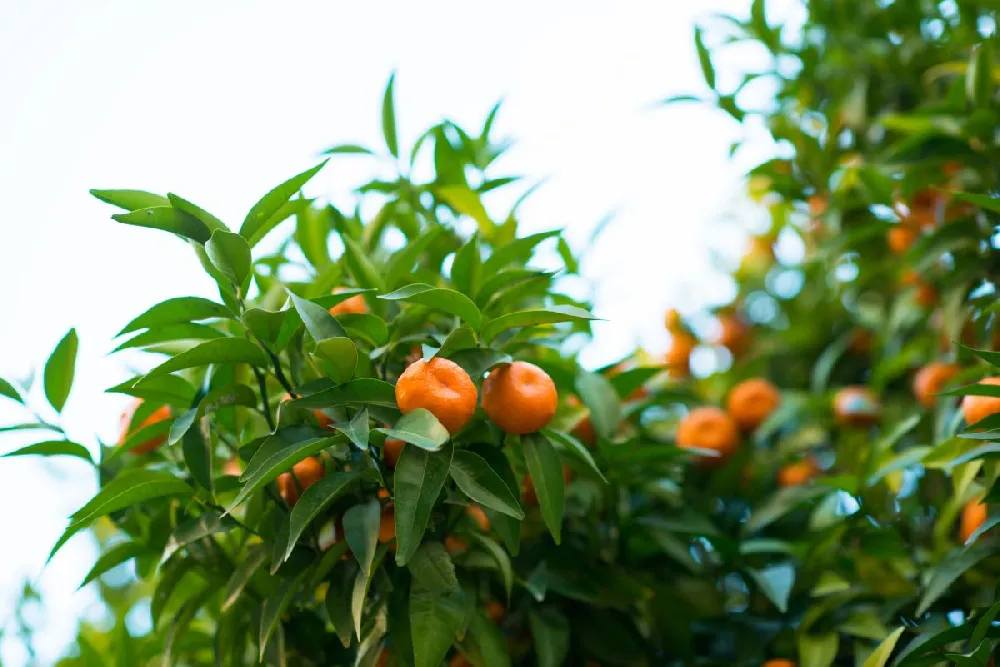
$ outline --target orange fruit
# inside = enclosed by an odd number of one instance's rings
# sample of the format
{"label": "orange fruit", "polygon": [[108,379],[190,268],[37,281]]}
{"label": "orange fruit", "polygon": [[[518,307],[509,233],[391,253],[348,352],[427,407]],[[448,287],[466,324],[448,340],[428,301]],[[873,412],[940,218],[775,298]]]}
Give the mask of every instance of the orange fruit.
{"label": "orange fruit", "polygon": [[428,361],[421,359],[408,366],[398,380],[395,389],[395,399],[403,414],[421,408],[429,410],[452,435],[468,424],[476,410],[477,396],[476,388],[466,371],[452,361],[437,356]]}
{"label": "orange fruit", "polygon": [[737,423],[724,411],[715,407],[703,406],[692,409],[680,422],[676,432],[676,443],[681,448],[696,448],[713,450],[719,453],[719,457],[705,457],[702,462],[708,465],[721,463],[734,453],[739,444],[739,431]]}
{"label": "orange fruit", "polygon": [[879,418],[881,411],[881,407],[877,397],[868,388],[855,386],[842,389],[837,392],[834,397],[834,414],[838,423],[844,426],[866,426],[875,423]]}
{"label": "orange fruit", "polygon": [[775,257],[773,246],[773,238],[764,234],[763,236],[754,236],[750,238],[748,246],[742,258],[740,267],[742,272],[755,274],[764,272],[773,264]]}
{"label": "orange fruit", "polygon": [[490,600],[486,605],[486,609],[487,615],[494,623],[498,624],[502,621],[506,614],[506,609],[503,604],[495,600]]}
{"label": "orange fruit", "polygon": [[664,320],[666,329],[671,332],[677,331],[683,329],[683,322],[680,314],[675,308],[668,308],[665,314]]}
{"label": "orange fruit", "polygon": [[[368,312],[367,304],[362,294],[357,294],[346,299],[330,308],[329,313],[334,316],[345,314],[363,314]],[[332,293],[338,293],[343,292],[346,288],[336,288]]]}
{"label": "orange fruit", "polygon": [[394,469],[396,466],[406,443],[402,440],[396,439],[387,439],[384,444],[383,449],[383,459],[390,468]]}
{"label": "orange fruit", "polygon": [[778,485],[783,488],[803,485],[818,475],[820,470],[812,457],[807,457],[797,462],[784,465],[779,471],[777,477]]}
{"label": "orange fruit", "polygon": [[926,282],[922,281],[917,284],[916,301],[918,305],[925,309],[929,309],[938,303],[938,292],[933,286]]}
{"label": "orange fruit", "polygon": [[924,188],[915,193],[911,199],[909,220],[921,227],[930,227],[935,225],[938,219],[939,207],[947,201],[947,195],[935,188]]}
{"label": "orange fruit", "polygon": [[392,540],[396,537],[396,529],[394,515],[394,511],[391,506],[383,510],[380,520],[378,539],[378,543],[386,543]]}
{"label": "orange fruit", "polygon": [[817,194],[811,196],[807,201],[810,216],[815,217],[822,216],[827,211],[828,205],[827,199],[822,195]]}
{"label": "orange fruit", "polygon": [[742,429],[750,431],[758,426],[777,409],[781,401],[781,396],[777,387],[766,379],[760,378],[752,378],[740,383],[730,392],[727,402],[727,410],[730,415]]}
{"label": "orange fruit", "polygon": [[387,488],[382,487],[377,490],[377,497],[380,499],[390,499],[390,494]]}
{"label": "orange fruit", "polygon": [[516,361],[508,365],[495,368],[483,382],[482,405],[488,417],[506,433],[521,434],[537,432],[549,423],[556,412],[558,396],[554,382],[544,370],[528,362]]}
{"label": "orange fruit", "polygon": [[670,373],[677,377],[683,378],[688,376],[690,369],[690,357],[691,353],[696,346],[698,342],[696,338],[690,334],[682,331],[677,331],[672,333],[671,338],[671,344],[665,355],[665,363]]}
{"label": "orange fruit", "polygon": [[987,518],[987,508],[986,504],[980,501],[969,501],[963,508],[960,519],[959,534],[959,539],[963,544],[980,528]]}
{"label": "orange fruit", "polygon": [[472,663],[461,653],[457,653],[457,654],[453,656],[449,662],[449,667],[473,667]]}
{"label": "orange fruit", "polygon": [[[320,409],[313,409],[313,414],[321,428],[328,428],[333,424],[333,420],[329,417]],[[285,393],[281,400],[282,403],[292,400],[291,394]]]}
{"label": "orange fruit", "polygon": [[[133,431],[130,428],[134,415],[142,403],[143,399],[134,399],[123,412],[120,419],[120,435],[118,445],[124,444]],[[138,431],[157,423],[161,422],[170,418],[171,414],[169,406],[163,405],[158,408],[146,418],[142,422],[134,431]],[[153,451],[165,443],[167,438],[167,433],[154,437],[132,448],[131,452],[138,454],[145,454]]]}
{"label": "orange fruit", "polygon": [[857,328],[852,331],[849,346],[850,351],[856,354],[864,354],[870,352],[873,342],[873,336],[870,331],[862,328]]}
{"label": "orange fruit", "polygon": [[225,461],[222,468],[223,475],[228,476],[234,476],[239,477],[242,473],[242,467],[239,459],[237,456],[233,456]]}
{"label": "orange fruit", "polygon": [[912,269],[906,269],[900,276],[899,282],[902,287],[910,287],[919,285],[921,282],[921,278],[919,274]]}
{"label": "orange fruit", "polygon": [[924,407],[932,408],[936,405],[937,396],[945,385],[961,371],[960,367],[954,364],[942,362],[933,362],[921,368],[915,375],[913,382],[913,391],[919,403]]}
{"label": "orange fruit", "polygon": [[[980,396],[968,395],[963,397],[961,406],[964,417],[967,424],[972,425],[1000,411],[1000,397]],[[1000,385],[1000,377],[991,377],[979,380],[979,384],[994,385]]]}
{"label": "orange fruit", "polygon": [[796,663],[790,660],[784,659],[772,659],[764,663],[763,667],[796,667]]}
{"label": "orange fruit", "polygon": [[489,532],[491,525],[489,519],[482,508],[476,504],[470,504],[466,509],[466,513],[478,526],[483,532]]}
{"label": "orange fruit", "polygon": [[916,241],[919,235],[919,231],[914,227],[908,224],[901,223],[892,227],[887,233],[887,241],[890,248],[895,254],[901,254],[907,251]]}
{"label": "orange fruit", "polygon": [[725,313],[720,315],[718,319],[720,324],[720,333],[716,341],[720,345],[729,349],[732,354],[736,355],[743,351],[748,343],[749,335],[749,329],[745,322],[737,315],[733,313]]}
{"label": "orange fruit", "polygon": [[444,540],[444,547],[447,552],[451,554],[459,553],[465,551],[469,546],[467,542],[451,535],[447,535]]}
{"label": "orange fruit", "polygon": [[962,163],[955,161],[947,161],[942,166],[942,173],[946,178],[951,179],[958,175],[963,167]]}
{"label": "orange fruit", "polygon": [[295,464],[292,468],[292,472],[286,472],[279,475],[277,479],[280,495],[290,507],[295,505],[303,492],[325,476],[325,469],[323,463],[315,457],[310,456]]}

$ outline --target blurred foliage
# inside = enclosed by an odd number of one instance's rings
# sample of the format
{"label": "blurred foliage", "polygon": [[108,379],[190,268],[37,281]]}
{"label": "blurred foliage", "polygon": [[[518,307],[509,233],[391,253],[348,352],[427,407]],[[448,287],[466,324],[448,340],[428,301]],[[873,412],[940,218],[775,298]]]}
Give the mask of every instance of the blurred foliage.
{"label": "blurred foliage", "polygon": [[[518,179],[493,175],[493,163],[508,145],[490,136],[496,108],[476,133],[442,121],[405,151],[397,137],[391,79],[381,111],[385,147],[335,146],[329,159],[363,153],[395,166],[396,177],[362,184],[350,211],[299,194],[322,164],[276,187],[253,207],[237,232],[182,197],[124,190],[93,192],[122,211],[115,220],[167,232],[189,243],[219,287],[218,302],[186,296],[156,305],[124,327],[119,347],[159,354],[155,368],[109,390],[144,400],[123,422],[123,442],[94,450],[66,440],[58,425],[38,418],[26,425],[55,435],[10,455],[76,456],[92,462],[102,488],[74,517],[53,553],[74,533],[93,528],[102,554],[92,573],[113,622],[83,625],[67,665],[543,665],[759,665],[782,659],[804,666],[988,665],[1000,634],[996,513],[1000,387],[976,382],[997,373],[996,322],[997,121],[994,2],[810,1],[801,33],[773,23],[762,0],[755,0],[746,21],[721,16],[696,31],[695,46],[713,104],[741,122],[763,118],[780,154],[748,173],[748,192],[767,221],[734,271],[736,298],[713,311],[718,336],[705,337],[676,311],[665,318],[672,345],[662,360],[641,350],[606,369],[581,368],[575,351],[590,340],[590,305],[570,297],[564,278],[578,272],[578,255],[558,232],[519,236],[517,207],[497,218],[482,201],[493,190],[519,187]],[[449,359],[467,373],[479,393],[514,360],[532,362],[550,377],[559,395],[554,417],[542,430],[505,434],[482,407],[462,428],[445,429],[454,413],[403,407],[399,377],[421,359]],[[769,53],[769,70],[748,73],[737,90],[719,90],[713,63],[723,50],[750,44]],[[71,394],[77,340],[72,330],[55,349],[42,374],[45,397],[57,413]],[[741,106],[742,88],[759,77],[778,83],[774,104],[763,110]],[[148,605],[153,631],[133,632],[127,618]],[[413,166],[421,150],[433,154],[432,178],[415,178]],[[547,402],[544,391],[510,410],[520,420]],[[540,269],[536,250],[547,246],[563,265],[558,272]],[[28,388],[0,381],[3,396],[24,403]],[[299,464],[312,455],[322,463],[322,480]],[[282,240],[273,253],[254,247],[271,233]]]}

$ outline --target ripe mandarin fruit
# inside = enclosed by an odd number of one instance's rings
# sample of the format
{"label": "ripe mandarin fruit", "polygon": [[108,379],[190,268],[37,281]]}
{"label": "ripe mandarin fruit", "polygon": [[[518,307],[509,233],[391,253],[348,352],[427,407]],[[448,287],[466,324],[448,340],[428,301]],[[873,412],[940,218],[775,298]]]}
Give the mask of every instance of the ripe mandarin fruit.
{"label": "ripe mandarin fruit", "polygon": [[763,667],[796,667],[796,663],[790,660],[784,659],[772,659],[764,663]]}
{"label": "ripe mandarin fruit", "polygon": [[292,472],[286,472],[279,475],[277,480],[280,495],[290,507],[295,505],[303,492],[325,476],[325,469],[323,463],[315,457],[310,456],[295,464],[292,468]]}
{"label": "ripe mandarin fruit", "polygon": [[[328,428],[333,424],[333,420],[320,409],[314,409],[312,412],[318,423],[321,428]],[[282,403],[292,400],[291,394],[285,393],[281,400]]]}
{"label": "ripe mandarin fruit", "polygon": [[807,457],[797,462],[784,465],[779,471],[777,477],[778,485],[782,488],[803,485],[818,475],[820,471],[812,457]]}
{"label": "ripe mandarin fruit", "polygon": [[844,426],[866,426],[875,423],[879,418],[881,411],[881,406],[876,396],[868,388],[855,386],[842,389],[837,392],[834,397],[834,414],[838,423]]}
{"label": "ripe mandarin fruit", "polygon": [[404,447],[406,443],[402,440],[396,439],[387,439],[384,444],[383,449],[383,459],[390,468],[395,469]]}
{"label": "ripe mandarin fruit", "polygon": [[908,224],[901,223],[892,227],[887,233],[887,241],[890,248],[895,254],[901,254],[907,251],[917,240],[919,233],[918,229]]}
{"label": "ripe mandarin fruit", "polygon": [[[966,423],[972,425],[1000,411],[1000,397],[980,396],[967,395],[963,398],[961,407]],[[994,385],[1000,385],[1000,377],[992,377],[979,380],[979,384]]]}
{"label": "ripe mandarin fruit", "polygon": [[452,435],[467,425],[475,412],[477,400],[477,392],[471,378],[460,366],[449,360],[437,356],[428,361],[421,359],[408,366],[398,380],[395,389],[395,399],[403,414],[421,408],[429,410]]}
{"label": "ripe mandarin fruit", "polygon": [[745,322],[735,313],[723,313],[718,318],[720,326],[720,333],[716,341],[720,345],[727,348],[734,355],[738,354],[744,350],[748,342],[749,336],[749,329]]}
{"label": "ripe mandarin fruit", "polygon": [[985,521],[987,517],[987,508],[986,504],[980,501],[969,501],[963,508],[960,519],[959,536],[961,543],[965,543],[982,525]]}
{"label": "ripe mandarin fruit", "polygon": [[865,354],[871,351],[874,337],[869,330],[861,328],[857,328],[852,331],[849,344],[850,351],[856,354]]}
{"label": "ripe mandarin fruit", "polygon": [[913,382],[913,389],[915,396],[920,404],[928,408],[932,408],[936,405],[937,396],[945,385],[961,371],[960,367],[954,364],[942,362],[933,362],[921,368],[915,375]]}
{"label": "ripe mandarin fruit", "polygon": [[917,285],[916,295],[915,299],[917,304],[927,311],[938,303],[939,296],[937,290],[931,285],[925,281],[921,281]]}
{"label": "ripe mandarin fruit", "polygon": [[451,535],[447,535],[444,540],[444,547],[447,552],[451,554],[459,553],[465,551],[468,547],[468,543]]}
{"label": "ripe mandarin fruit", "polygon": [[[367,304],[362,294],[356,294],[335,305],[329,309],[330,315],[357,314],[363,314],[368,312]],[[336,288],[332,293],[338,293],[343,292],[346,288]]]}
{"label": "ripe mandarin fruit", "polygon": [[242,467],[239,458],[234,456],[225,461],[222,468],[223,475],[228,476],[234,476],[239,477],[242,473]]}
{"label": "ripe mandarin fruit", "polygon": [[489,532],[491,525],[490,521],[482,508],[476,504],[470,504],[466,509],[466,513],[477,525],[482,532]]}
{"label": "ripe mandarin fruit", "polygon": [[506,433],[521,434],[537,432],[549,423],[556,412],[558,396],[555,384],[546,372],[534,365],[523,361],[516,361],[508,365],[495,368],[483,382],[482,405],[488,417]]}
{"label": "ripe mandarin fruit", "polygon": [[[130,428],[133,418],[140,405],[143,403],[142,399],[135,399],[126,408],[121,415],[119,445],[124,444],[132,432]],[[137,431],[168,419],[171,417],[170,408],[164,404],[148,415],[134,431]],[[153,451],[166,442],[167,434],[155,436],[131,449],[134,454],[145,454]]]}
{"label": "ripe mandarin fruit", "polygon": [[690,359],[691,353],[696,346],[698,341],[695,337],[688,333],[682,331],[672,332],[671,339],[671,343],[665,355],[665,363],[670,373],[675,376],[682,378],[688,376],[690,369]]}
{"label": "ripe mandarin fruit", "polygon": [[817,194],[810,197],[809,196],[808,203],[809,214],[813,217],[822,216],[827,211],[828,205],[827,199],[822,195]]}
{"label": "ripe mandarin fruit", "polygon": [[715,407],[703,406],[692,409],[680,422],[676,432],[676,442],[679,447],[713,450],[719,453],[719,457],[704,457],[703,463],[710,465],[724,462],[736,449],[739,443],[739,430],[736,422],[724,411]]}
{"label": "ripe mandarin fruit", "polygon": [[754,429],[770,416],[779,405],[781,401],[781,396],[777,388],[768,380],[761,378],[752,378],[739,383],[730,393],[727,402],[727,411],[742,429],[750,431]]}
{"label": "ripe mandarin fruit", "polygon": [[472,663],[461,653],[457,653],[457,654],[453,656],[449,662],[449,667],[473,667]]}
{"label": "ripe mandarin fruit", "polygon": [[503,619],[506,613],[506,609],[503,604],[495,600],[490,600],[486,605],[486,611],[487,615],[494,623],[499,624]]}
{"label": "ripe mandarin fruit", "polygon": [[668,308],[665,314],[664,323],[665,321],[665,327],[668,331],[673,332],[683,328],[682,319],[680,314],[675,308]]}
{"label": "ripe mandarin fruit", "polygon": [[394,511],[391,507],[387,507],[381,514],[378,537],[378,543],[386,543],[392,540],[396,537],[396,529],[394,515]]}

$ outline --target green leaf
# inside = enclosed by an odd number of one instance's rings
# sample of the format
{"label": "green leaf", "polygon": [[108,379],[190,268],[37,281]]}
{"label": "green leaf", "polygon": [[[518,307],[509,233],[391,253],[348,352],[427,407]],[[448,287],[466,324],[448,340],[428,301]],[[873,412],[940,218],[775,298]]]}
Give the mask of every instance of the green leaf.
{"label": "green leaf", "polygon": [[[501,538],[511,555],[518,556],[520,548],[520,535],[521,523],[518,519],[484,506],[483,510],[487,515],[493,528]],[[518,489],[518,484],[509,462],[501,449],[487,444],[473,444],[468,447],[466,451],[472,452],[484,459],[489,465],[492,470],[496,472],[507,487],[512,490]]]}
{"label": "green leaf", "polygon": [[226,511],[230,513],[247,499],[256,490],[275,479],[282,473],[290,470],[292,466],[308,456],[315,454],[336,442],[336,439],[307,427],[293,427],[279,430],[265,440],[251,460],[241,478],[244,485]]}
{"label": "green leaf", "polygon": [[470,297],[478,292],[482,273],[482,263],[478,235],[474,235],[471,239],[456,251],[451,270],[451,281],[459,291]]}
{"label": "green leaf", "polygon": [[322,360],[319,365],[323,373],[338,383],[346,382],[353,377],[357,369],[359,354],[354,342],[348,337],[335,337],[317,341],[314,355]]}
{"label": "green leaf", "polygon": [[290,291],[288,293],[296,312],[302,320],[313,339],[318,342],[330,338],[343,338],[347,337],[346,331],[328,311],[329,310],[308,300],[299,297]]}
{"label": "green leaf", "polygon": [[487,322],[482,326],[481,335],[484,343],[488,345],[502,332],[512,329],[538,325],[576,321],[585,321],[598,319],[588,311],[572,306],[552,306],[552,307],[527,310],[503,315]]}
{"label": "green leaf", "polygon": [[341,274],[341,267],[337,264],[331,262],[327,245],[328,237],[332,227],[331,222],[331,213],[332,207],[328,206],[320,209],[309,207],[304,208],[297,213],[293,238],[310,264],[321,272],[314,284],[315,287],[326,287],[322,291],[317,293],[327,292],[339,282]]}
{"label": "green leaf", "polygon": [[789,598],[795,578],[795,567],[789,563],[781,564],[773,565],[763,570],[747,568],[748,572],[768,599],[774,604],[781,613],[786,613]]}
{"label": "green leaf", "polygon": [[122,474],[107,484],[86,504],[72,515],[70,524],[58,540],[49,555],[48,560],[52,558],[71,536],[88,526],[99,517],[156,498],[166,496],[180,496],[192,494],[193,489],[182,480],[167,472],[147,470],[138,470]]}
{"label": "green leaf", "polygon": [[74,380],[76,359],[79,341],[75,329],[70,329],[57,345],[45,364],[44,371],[44,387],[46,398],[57,412],[61,412],[68,398]]}
{"label": "green leaf", "polygon": [[[486,260],[483,266],[483,274],[487,276],[493,276],[513,261],[523,265],[529,261],[535,249],[541,242],[560,235],[560,230],[551,230],[516,239],[495,249],[491,257]],[[489,281],[484,284],[484,291]]]}
{"label": "green leaf", "polygon": [[107,190],[91,189],[89,194],[104,202],[128,211],[157,207],[170,206],[169,200],[163,196],[139,190]]}
{"label": "green leaf", "polygon": [[576,378],[576,390],[585,406],[590,409],[590,418],[595,430],[600,437],[607,439],[613,437],[620,427],[622,417],[620,400],[614,387],[610,381],[602,375],[585,371],[580,369]]}
{"label": "green leaf", "polygon": [[217,387],[207,394],[199,403],[197,407],[189,410],[175,419],[169,431],[168,443],[173,444],[181,440],[191,427],[196,422],[204,416],[220,408],[237,405],[254,408],[257,404],[257,396],[248,386],[240,384]]}
{"label": "green leaf", "polygon": [[0,377],[0,396],[4,396],[13,400],[24,405],[24,401],[17,389],[10,383]]}
{"label": "green leaf", "polygon": [[839,646],[839,635],[835,632],[826,633],[821,635],[814,635],[800,632],[798,638],[800,667],[829,667],[834,663]]}
{"label": "green leaf", "polygon": [[229,531],[237,525],[236,521],[230,517],[224,516],[215,510],[210,510],[197,517],[191,518],[176,529],[170,536],[164,549],[161,561],[166,562],[174,553],[190,544],[215,534]]}
{"label": "green leaf", "polygon": [[420,585],[418,580],[411,584],[410,599],[410,629],[413,642],[414,656],[414,667],[439,667],[444,659],[456,636],[463,628],[465,620],[465,601],[461,590],[445,594],[437,594]]}
{"label": "green leaf", "polygon": [[990,351],[992,350],[975,349],[958,343],[959,348],[980,358],[995,367],[1000,368],[1000,352]]}
{"label": "green leaf", "polygon": [[385,273],[385,282],[390,288],[395,286],[411,273],[413,269],[429,246],[436,240],[444,230],[444,226],[432,225],[425,230],[415,239],[410,241],[389,260]]}
{"label": "green leaf", "polygon": [[395,517],[398,549],[395,558],[398,566],[406,565],[419,547],[433,508],[447,478],[454,452],[453,447],[448,443],[440,451],[432,452],[416,447],[404,447],[395,470]]}
{"label": "green leaf", "polygon": [[132,349],[152,346],[167,342],[202,340],[208,340],[226,337],[224,333],[212,327],[193,323],[160,326],[141,333],[125,341],[115,348],[112,352],[116,353],[126,349]]}
{"label": "green leaf", "polygon": [[126,325],[116,336],[118,336],[145,328],[151,329],[173,324],[177,324],[217,318],[224,319],[233,317],[231,311],[222,305],[201,297],[179,297],[166,300],[152,307]]}
{"label": "green leaf", "polygon": [[347,425],[339,424],[333,424],[333,428],[347,436],[356,447],[362,451],[367,451],[369,438],[369,416],[367,408],[361,408]]}
{"label": "green leaf", "polygon": [[754,510],[744,527],[744,534],[749,535],[764,528],[779,519],[800,504],[831,492],[831,488],[820,485],[806,485],[784,488],[776,492]]}
{"label": "green leaf", "polygon": [[952,583],[968,570],[993,553],[995,548],[987,544],[973,544],[968,547],[951,552],[948,556],[933,569],[916,612],[917,616],[922,616],[940,596],[947,592]]}
{"label": "green leaf", "polygon": [[995,83],[993,79],[993,73],[994,65],[992,39],[987,39],[973,48],[966,74],[966,91],[969,102],[982,109],[990,107],[995,89]]}
{"label": "green leaf", "polygon": [[314,520],[336,499],[359,478],[359,473],[352,471],[348,472],[337,472],[329,474],[322,479],[303,491],[302,495],[292,509],[289,518],[289,535],[282,560],[287,560],[305,529]]}
{"label": "green leaf", "polygon": [[544,429],[542,432],[554,446],[568,453],[581,462],[597,476],[607,484],[607,480],[603,473],[598,466],[589,449],[573,436],[563,432],[548,429]]}
{"label": "green leaf", "polygon": [[544,610],[536,611],[532,610],[529,614],[529,623],[534,642],[537,659],[538,667],[559,667],[563,665],[568,653],[570,628],[569,624],[564,616],[552,610]]}
{"label": "green leaf", "polygon": [[261,198],[250,210],[241,226],[239,234],[250,243],[251,247],[263,237],[257,234],[299,190],[317,173],[324,167],[327,161],[323,162],[291,178],[273,189]]}
{"label": "green leaf", "polygon": [[258,644],[260,650],[259,659],[263,661],[268,641],[278,625],[282,616],[289,606],[292,600],[308,570],[303,569],[295,574],[285,577],[274,592],[265,599],[261,611]]}
{"label": "green leaf", "polygon": [[331,408],[343,405],[370,405],[396,408],[394,385],[387,382],[370,378],[361,378],[308,395],[292,401],[291,406],[298,408]]}
{"label": "green leaf", "polygon": [[450,474],[460,489],[473,500],[480,504],[518,519],[524,519],[524,514],[514,492],[489,465],[482,457],[468,450],[458,450],[454,454],[450,470]]}
{"label": "green leaf", "polygon": [[487,240],[492,239],[496,231],[496,225],[489,216],[482,202],[480,195],[466,185],[450,184],[435,188],[434,193],[448,204],[453,210],[460,214],[469,216],[478,223],[480,234]]}
{"label": "green leaf", "polygon": [[378,299],[410,302],[419,304],[458,316],[474,328],[478,328],[482,321],[482,315],[472,300],[459,292],[444,288],[437,288],[424,283],[414,283],[401,288],[390,294],[382,295]]}
{"label": "green leaf", "polygon": [[392,428],[382,428],[376,429],[390,438],[398,439],[429,451],[438,451],[448,442],[450,435],[447,430],[429,410],[418,408],[402,416]]}
{"label": "green leaf", "polygon": [[239,294],[243,294],[243,287],[252,270],[252,261],[250,247],[246,240],[239,234],[217,229],[212,234],[205,247],[212,264],[236,286]]}
{"label": "green leaf", "polygon": [[512,663],[507,644],[507,639],[501,630],[481,610],[472,615],[469,628],[469,633],[479,653],[480,663],[473,662],[473,664],[480,664],[484,667],[511,667]]}
{"label": "green leaf", "polygon": [[191,623],[199,610],[215,592],[214,583],[210,581],[202,586],[196,594],[189,598],[171,620],[171,624],[165,635],[162,663],[162,667],[174,666],[178,645],[187,632]]}
{"label": "green leaf", "polygon": [[415,581],[433,593],[447,593],[457,590],[459,585],[452,560],[440,542],[426,542],[420,546],[407,565]]}
{"label": "green leaf", "polygon": [[529,434],[522,437],[525,461],[535,489],[543,519],[557,545],[561,542],[561,530],[565,499],[565,491],[562,465],[554,449],[548,440],[539,434]]}
{"label": "green leaf", "polygon": [[113,568],[145,552],[147,547],[137,542],[127,541],[113,546],[102,554],[86,576],[78,588],[82,588]]}
{"label": "green leaf", "polygon": [[896,644],[906,628],[904,627],[899,627],[891,634],[883,640],[880,644],[869,656],[863,664],[863,667],[884,667],[888,661]]}
{"label": "green leaf", "polygon": [[226,225],[215,216],[189,201],[174,194],[168,193],[167,198],[171,206],[200,220],[206,226],[210,232],[217,230],[224,230],[228,231]]}
{"label": "green leaf", "polygon": [[135,210],[128,213],[116,214],[111,216],[113,220],[124,224],[162,230],[181,236],[203,245],[211,238],[211,233],[208,227],[197,218],[171,206],[167,205]]}
{"label": "green leaf", "polygon": [[348,545],[361,566],[361,572],[363,576],[370,577],[372,565],[378,543],[379,529],[381,514],[380,503],[374,499],[368,502],[351,507],[344,513],[343,520],[344,532]]}
{"label": "green leaf", "polygon": [[351,333],[377,346],[385,345],[390,337],[387,324],[380,317],[367,313],[346,313],[334,316],[336,320]]}
{"label": "green leaf", "polygon": [[372,151],[360,145],[354,144],[341,144],[330,147],[322,152],[323,155],[348,154],[364,154],[371,155]]}
{"label": "green leaf", "polygon": [[32,444],[3,455],[0,458],[14,457],[32,455],[38,455],[47,457],[64,455],[80,458],[92,463],[94,462],[88,449],[80,444],[65,440],[58,440],[54,441],[48,441]]}
{"label": "green leaf", "polygon": [[448,355],[448,359],[460,366],[477,385],[481,380],[487,371],[500,364],[510,363],[514,360],[510,355],[492,348],[465,348]]}
{"label": "green leaf", "polygon": [[399,150],[396,125],[394,98],[394,90],[395,72],[393,72],[388,81],[384,94],[382,106],[382,132],[387,148],[394,157],[399,158]]}
{"label": "green leaf", "polygon": [[205,366],[212,364],[235,363],[245,363],[262,367],[267,365],[267,357],[262,349],[244,338],[224,338],[207,341],[191,349],[181,353],[156,367],[144,376],[142,383],[149,379],[184,369]]}
{"label": "green leaf", "polygon": [[469,325],[464,324],[451,332],[434,356],[446,358],[460,350],[468,349],[472,349],[476,347],[476,340],[475,333]]}
{"label": "green leaf", "polygon": [[341,236],[345,249],[344,255],[347,265],[358,284],[362,287],[376,289],[380,292],[386,291],[380,270],[376,268],[369,257],[358,243],[348,236]]}
{"label": "green leaf", "polygon": [[485,535],[478,533],[473,533],[470,537],[493,557],[500,571],[501,577],[506,595],[509,601],[513,584],[514,578],[512,565],[509,556],[500,545]]}
{"label": "green leaf", "polygon": [[367,575],[359,570],[356,576],[351,596],[351,613],[354,623],[354,631],[358,637],[362,638],[362,620],[372,579],[382,562],[390,544],[386,543],[378,546],[373,565]]}
{"label": "green leaf", "polygon": [[238,565],[228,581],[222,597],[221,606],[221,611],[226,612],[234,605],[255,574],[268,559],[268,550],[264,544],[255,544],[249,548],[245,556]]}
{"label": "green leaf", "polygon": [[994,197],[989,195],[950,191],[949,195],[962,201],[970,203],[979,208],[995,213],[1000,213],[1000,197]]}
{"label": "green leaf", "polygon": [[182,452],[185,464],[190,472],[193,479],[203,488],[214,494],[214,483],[212,475],[212,465],[213,449],[209,440],[205,437],[200,429],[189,429],[182,436]]}
{"label": "green leaf", "polygon": [[716,86],[716,80],[714,68],[712,64],[710,54],[703,41],[703,33],[701,27],[695,27],[695,44],[700,66],[707,85],[714,90]]}
{"label": "green leaf", "polygon": [[183,558],[176,558],[165,563],[161,569],[150,602],[150,611],[153,622],[153,627],[157,626],[164,610],[178,585],[184,578],[186,574],[194,568],[196,564],[193,559]]}
{"label": "green leaf", "polygon": [[255,247],[263,238],[281,223],[293,216],[297,216],[302,212],[310,208],[314,200],[302,197],[294,199],[291,199],[283,204],[266,222],[256,229],[253,235],[247,240],[251,248]]}

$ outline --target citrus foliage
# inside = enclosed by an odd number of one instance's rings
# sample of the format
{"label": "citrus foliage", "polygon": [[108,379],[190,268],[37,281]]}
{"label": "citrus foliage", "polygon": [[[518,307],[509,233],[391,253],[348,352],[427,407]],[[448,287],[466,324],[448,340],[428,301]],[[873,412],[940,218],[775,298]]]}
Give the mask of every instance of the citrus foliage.
{"label": "citrus foliage", "polygon": [[[719,335],[710,340],[676,311],[666,314],[671,349],[655,364],[643,352],[597,372],[581,368],[574,352],[590,335],[588,306],[565,295],[558,273],[537,268],[536,248],[554,245],[565,275],[577,272],[577,260],[557,232],[519,237],[516,210],[501,221],[490,218],[481,196],[514,183],[490,168],[506,146],[489,138],[494,111],[477,137],[448,122],[432,127],[406,155],[400,154],[390,80],[383,107],[384,150],[339,145],[327,153],[381,153],[397,166],[397,178],[363,185],[351,213],[297,194],[322,165],[292,178],[261,198],[236,232],[180,196],[118,190],[93,193],[121,210],[115,220],[167,232],[188,242],[219,287],[218,301],[185,296],[155,305],[123,328],[120,346],[161,354],[152,370],[110,390],[143,400],[123,420],[123,441],[100,449],[98,495],[74,515],[61,541],[94,526],[105,548],[88,581],[130,560],[138,581],[123,588],[100,584],[119,618],[111,632],[84,625],[69,665],[138,664],[442,665],[803,665],[986,665],[999,635],[995,517],[1000,388],[982,380],[997,373],[995,294],[996,89],[989,3],[816,2],[799,41],[769,23],[759,0],[747,20],[695,35],[702,68],[719,107],[741,121],[761,115],[784,154],[751,170],[748,186],[770,221],[734,273],[738,296],[715,313]],[[743,110],[735,91],[717,89],[713,51],[747,41],[772,53],[772,76],[780,86],[773,109]],[[70,331],[45,365],[44,395],[58,412],[70,395],[77,340]],[[13,453],[91,458],[88,448],[56,438]],[[155,630],[130,638],[123,612],[148,596]],[[415,181],[412,166],[421,150],[433,154],[433,178]],[[253,250],[262,238],[293,228],[274,254]],[[718,362],[708,372],[691,358],[698,346]],[[3,381],[0,394],[23,402],[20,389]]]}

